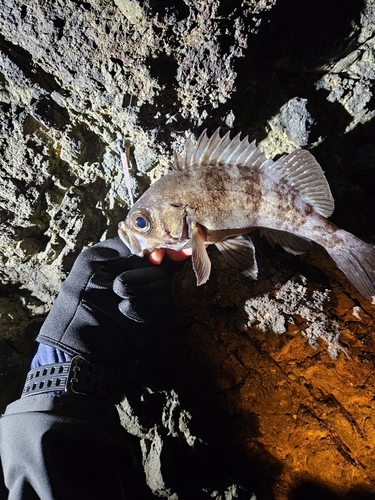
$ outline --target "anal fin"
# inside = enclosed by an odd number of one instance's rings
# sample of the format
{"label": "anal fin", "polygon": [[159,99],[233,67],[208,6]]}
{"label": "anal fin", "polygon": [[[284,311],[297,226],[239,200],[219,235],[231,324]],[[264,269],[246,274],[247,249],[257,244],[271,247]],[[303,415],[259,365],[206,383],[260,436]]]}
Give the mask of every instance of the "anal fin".
{"label": "anal fin", "polygon": [[309,250],[311,245],[310,241],[306,239],[287,232],[275,230],[265,228],[261,230],[261,236],[266,238],[269,243],[273,246],[277,243],[285,250],[290,253],[294,255],[299,255],[304,253]]}
{"label": "anal fin", "polygon": [[221,241],[216,243],[216,246],[220,251],[226,260],[233,266],[241,271],[246,275],[254,280],[257,279],[258,272],[258,268],[255,256],[255,248],[252,241],[249,237],[245,238],[241,236],[238,237]]}

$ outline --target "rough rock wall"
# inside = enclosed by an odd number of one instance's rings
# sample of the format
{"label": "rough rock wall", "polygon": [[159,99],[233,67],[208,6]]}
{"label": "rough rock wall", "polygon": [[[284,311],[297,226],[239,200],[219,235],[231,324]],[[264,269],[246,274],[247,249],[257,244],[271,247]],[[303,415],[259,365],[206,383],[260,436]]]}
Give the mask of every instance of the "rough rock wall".
{"label": "rough rock wall", "polygon": [[[44,1],[4,0],[0,12],[0,173],[0,244],[1,406],[16,398],[34,348],[33,339],[74,259],[83,248],[116,233],[117,222],[125,217],[129,204],[116,143],[120,139],[126,146],[130,164],[133,197],[140,195],[152,181],[167,172],[172,149],[181,149],[188,133],[219,127],[250,135],[271,158],[300,146],[309,149],[323,166],[337,202],[333,222],[375,244],[374,48],[375,10],[374,0],[316,1],[278,0],[139,2],[134,0]],[[119,409],[145,472],[145,497],[247,499],[255,492],[257,499],[309,498],[308,494],[333,498],[372,498],[375,493],[373,450],[374,430],[374,304],[360,296],[319,247],[302,257],[292,257],[260,240],[256,241],[261,277],[255,284],[227,266],[214,250],[212,256],[214,272],[208,284],[197,289],[189,262],[175,279],[176,299],[181,326],[174,337],[161,339],[140,357],[138,380]]]}

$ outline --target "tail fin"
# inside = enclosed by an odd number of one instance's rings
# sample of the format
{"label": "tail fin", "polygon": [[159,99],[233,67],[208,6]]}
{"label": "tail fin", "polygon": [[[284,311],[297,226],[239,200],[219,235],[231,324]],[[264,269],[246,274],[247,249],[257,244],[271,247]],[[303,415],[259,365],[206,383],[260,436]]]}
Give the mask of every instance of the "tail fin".
{"label": "tail fin", "polygon": [[326,249],[335,262],[337,266],[347,277],[363,296],[369,298],[375,295],[375,248],[346,231],[340,229],[335,234],[335,245]]}

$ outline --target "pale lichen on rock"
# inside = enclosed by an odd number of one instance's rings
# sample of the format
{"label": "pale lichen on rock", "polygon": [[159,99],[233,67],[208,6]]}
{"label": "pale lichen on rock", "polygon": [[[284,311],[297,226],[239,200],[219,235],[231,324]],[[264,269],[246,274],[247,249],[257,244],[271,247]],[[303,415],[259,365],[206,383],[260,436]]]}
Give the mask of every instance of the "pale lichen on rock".
{"label": "pale lichen on rock", "polygon": [[250,299],[245,302],[244,309],[248,316],[248,326],[255,326],[266,333],[282,334],[286,332],[289,324],[295,325],[297,317],[298,326],[293,329],[295,333],[299,333],[308,339],[308,343],[313,347],[317,347],[319,338],[328,343],[327,350],[331,357],[336,358],[339,352],[346,350],[339,344],[340,327],[336,320],[328,317],[324,310],[330,297],[330,290],[314,290],[310,295],[307,285],[307,281],[304,276],[289,280],[278,289],[272,298],[268,294]]}

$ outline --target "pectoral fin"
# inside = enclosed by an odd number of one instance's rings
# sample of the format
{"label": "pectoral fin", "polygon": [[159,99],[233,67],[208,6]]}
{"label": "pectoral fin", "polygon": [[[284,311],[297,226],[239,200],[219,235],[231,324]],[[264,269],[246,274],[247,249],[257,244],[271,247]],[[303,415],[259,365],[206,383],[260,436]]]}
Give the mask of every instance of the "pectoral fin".
{"label": "pectoral fin", "polygon": [[208,279],[210,275],[211,263],[207,253],[205,245],[206,239],[206,233],[203,227],[197,223],[191,222],[190,226],[190,230],[192,246],[192,260],[193,268],[197,278],[197,286],[204,284]]}
{"label": "pectoral fin", "polygon": [[258,268],[255,256],[255,248],[252,241],[249,237],[245,238],[241,236],[235,238],[226,240],[216,243],[216,246],[228,262],[249,277],[255,280],[257,280]]}

